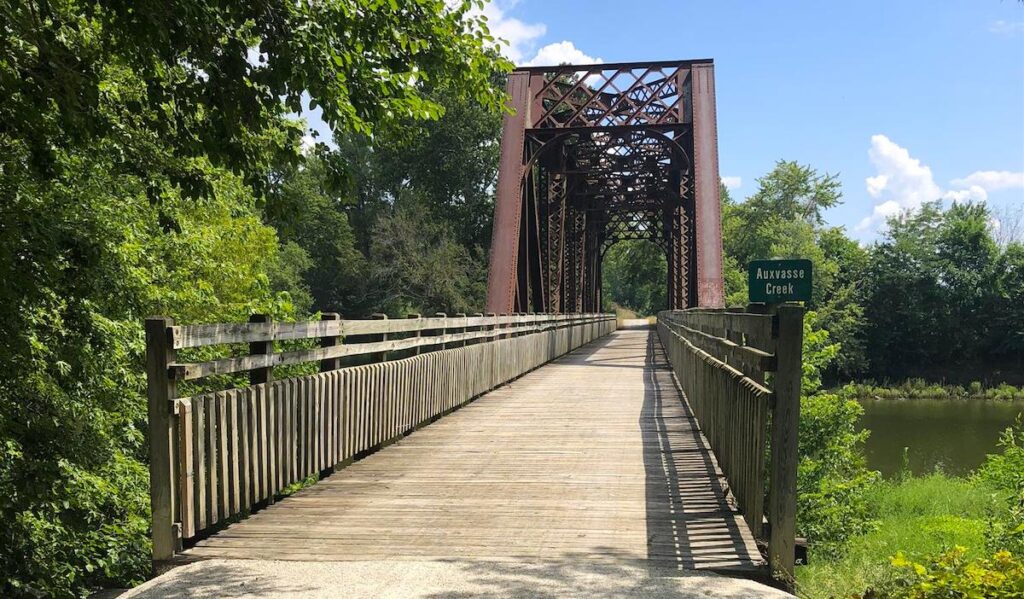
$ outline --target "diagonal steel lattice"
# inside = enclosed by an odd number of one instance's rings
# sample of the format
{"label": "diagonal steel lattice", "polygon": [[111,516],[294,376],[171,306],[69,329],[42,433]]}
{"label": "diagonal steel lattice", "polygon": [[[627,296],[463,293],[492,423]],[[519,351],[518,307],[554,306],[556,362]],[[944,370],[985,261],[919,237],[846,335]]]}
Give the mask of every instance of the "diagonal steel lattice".
{"label": "diagonal steel lattice", "polygon": [[643,239],[654,242],[667,254],[668,309],[724,305],[713,61],[709,60],[519,68],[509,76],[508,90],[512,112],[504,120],[488,286],[487,312],[592,312],[601,310],[601,262],[605,251],[618,240]]}

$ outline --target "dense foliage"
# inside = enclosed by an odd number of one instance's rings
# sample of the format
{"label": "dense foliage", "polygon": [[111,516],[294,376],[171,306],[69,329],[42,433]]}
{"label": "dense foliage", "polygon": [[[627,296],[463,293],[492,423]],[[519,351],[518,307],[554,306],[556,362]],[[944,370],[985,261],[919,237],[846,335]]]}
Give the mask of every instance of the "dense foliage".
{"label": "dense foliage", "polygon": [[[322,182],[344,183],[344,170],[303,165],[300,151],[301,123],[289,118],[307,96],[339,133],[362,136],[441,116],[444,109],[434,93],[439,89],[496,116],[502,96],[494,78],[509,65],[489,51],[486,28],[466,11],[475,3],[443,0],[225,3],[182,0],[154,2],[5,1],[0,4],[0,296],[0,504],[0,596],[73,596],[99,586],[132,584],[148,571],[148,505],[141,327],[144,316],[163,312],[185,322],[240,320],[255,311],[286,319],[311,309],[346,305],[348,288],[336,280],[367,276],[346,217]],[[304,217],[285,228],[282,214],[300,209]],[[274,213],[288,197],[299,204]]]}
{"label": "dense foliage", "polygon": [[951,477],[940,472],[921,477],[903,476],[895,480],[877,482],[865,493],[867,512],[876,524],[867,532],[847,538],[840,547],[842,551],[816,559],[799,571],[799,594],[809,597],[908,597],[931,598],[964,597],[1019,597],[1024,589],[1021,578],[1024,550],[1024,422],[1019,422],[1002,434],[999,452],[989,456],[975,474],[968,478]]}
{"label": "dense foliage", "polygon": [[991,215],[984,204],[955,204],[945,211],[939,203],[928,203],[919,210],[891,219],[884,239],[872,248],[862,298],[866,312],[872,315],[863,332],[871,362],[867,374],[878,379],[894,379],[915,376],[964,384],[981,377],[992,383],[1007,382],[1020,385],[1024,361],[1024,245],[1019,240],[1000,247],[993,238],[990,226]]}
{"label": "dense foliage", "polygon": [[606,251],[602,265],[602,298],[605,310],[613,311],[616,306],[626,307],[641,316],[652,316],[667,308],[667,263],[664,251],[652,242],[644,240],[626,240],[615,243]]}

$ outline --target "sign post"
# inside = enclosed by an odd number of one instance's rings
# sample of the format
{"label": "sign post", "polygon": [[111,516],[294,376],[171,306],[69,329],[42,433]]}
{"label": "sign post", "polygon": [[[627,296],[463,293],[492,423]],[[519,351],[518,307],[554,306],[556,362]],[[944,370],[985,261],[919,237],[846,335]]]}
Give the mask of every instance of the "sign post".
{"label": "sign post", "polygon": [[753,303],[776,304],[792,301],[810,301],[812,286],[812,264],[810,260],[802,259],[791,260],[755,260],[748,265],[748,287],[749,301]]}
{"label": "sign post", "polygon": [[812,262],[805,259],[787,260],[755,260],[748,265],[748,291],[750,302],[765,304],[774,321],[776,332],[774,352],[777,361],[772,383],[774,400],[771,409],[769,481],[771,486],[767,497],[768,543],[768,559],[771,572],[789,591],[794,589],[796,499],[798,459],[798,441],[802,372],[803,307],[789,302],[810,301],[812,290]]}

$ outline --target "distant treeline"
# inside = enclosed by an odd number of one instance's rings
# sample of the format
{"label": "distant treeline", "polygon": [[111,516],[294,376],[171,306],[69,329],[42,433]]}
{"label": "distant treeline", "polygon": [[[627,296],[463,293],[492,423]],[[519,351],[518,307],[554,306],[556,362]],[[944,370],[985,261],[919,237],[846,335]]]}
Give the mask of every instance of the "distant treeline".
{"label": "distant treeline", "polygon": [[[742,203],[733,199],[726,188],[722,188],[723,229],[726,291],[729,305],[744,305],[747,300],[746,265],[752,260],[771,257],[811,259],[814,265],[814,292],[808,308],[816,312],[816,327],[829,332],[829,339],[840,348],[824,376],[829,385],[851,380],[900,381],[916,377],[930,382],[966,385],[977,381],[989,387],[1004,383],[1024,386],[1024,246],[1019,239],[997,239],[996,219],[984,203],[955,203],[947,208],[937,201],[890,218],[880,240],[862,247],[841,228],[826,225],[822,211],[841,202],[839,179],[794,162],[780,161],[772,171],[758,180],[758,189]],[[664,307],[664,259],[652,243],[624,242],[610,249],[605,260],[605,299],[648,315]],[[1012,223],[1002,222],[1002,230],[1021,230]]]}

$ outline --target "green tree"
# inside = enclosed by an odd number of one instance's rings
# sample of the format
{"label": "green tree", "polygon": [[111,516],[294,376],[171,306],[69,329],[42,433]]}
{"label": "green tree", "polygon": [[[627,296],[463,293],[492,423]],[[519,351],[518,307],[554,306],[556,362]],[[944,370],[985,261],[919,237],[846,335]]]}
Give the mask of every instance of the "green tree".
{"label": "green tree", "polygon": [[477,312],[484,304],[486,289],[486,264],[482,257],[455,241],[446,223],[433,220],[421,204],[413,203],[407,206],[400,205],[393,213],[379,218],[373,231],[369,274],[374,282],[374,304],[393,316],[403,316],[409,313],[431,314],[442,311],[449,314]]}
{"label": "green tree", "polygon": [[650,316],[667,307],[667,263],[664,250],[653,242],[644,240],[624,240],[616,243],[607,249],[602,264],[602,298],[607,310],[612,310],[617,306],[629,309],[642,316]]}
{"label": "green tree", "polygon": [[842,228],[824,226],[823,211],[838,204],[841,199],[840,183],[835,175],[821,175],[811,167],[788,161],[779,161],[771,172],[758,180],[758,190],[744,202],[735,202],[727,194],[723,195],[722,211],[725,275],[727,298],[731,305],[743,305],[747,302],[746,267],[752,260],[771,258],[804,258],[812,261],[814,272],[813,295],[809,307],[817,311],[819,327],[830,332],[832,340],[843,348],[839,358],[831,363],[827,377],[852,376],[862,371],[866,364],[863,336],[864,318],[861,302],[860,280],[867,261],[867,253],[846,236]]}
{"label": "green tree", "polygon": [[866,349],[871,358],[871,375],[894,380],[909,377],[965,382],[978,379],[978,372],[991,379],[1009,379],[1021,364],[1020,350],[1024,330],[1020,318],[1021,277],[1019,244],[1011,243],[1001,250],[992,237],[989,211],[984,204],[954,204],[946,211],[938,201],[890,219],[885,237],[872,249],[864,281],[864,308],[869,317],[866,332]]}
{"label": "green tree", "polygon": [[[286,182],[274,174],[298,172],[301,125],[287,116],[300,111],[305,94],[336,130],[367,134],[407,120],[437,118],[444,110],[428,93],[440,86],[498,112],[504,94],[492,84],[494,73],[510,66],[487,49],[487,28],[466,12],[478,2],[449,3],[444,0],[228,3],[186,0],[125,2],[32,0],[0,3],[0,204],[0,417],[0,577],[0,595],[73,596],[97,586],[137,582],[148,570],[148,517],[141,322],[149,314],[166,313],[184,322],[240,320],[255,310],[286,318],[307,307],[318,287],[305,279],[318,255],[291,239],[280,252],[275,231],[261,222],[261,202]],[[328,245],[329,231],[316,228],[313,249]],[[343,225],[338,218],[322,227]]]}

